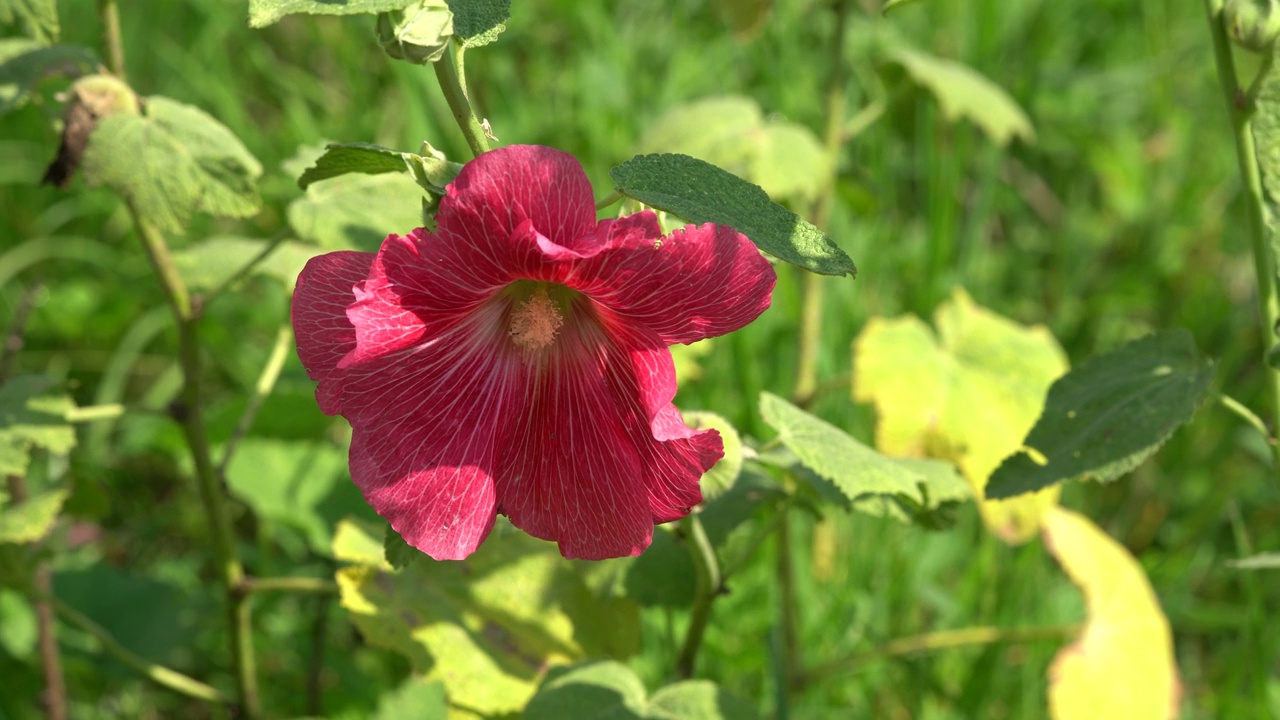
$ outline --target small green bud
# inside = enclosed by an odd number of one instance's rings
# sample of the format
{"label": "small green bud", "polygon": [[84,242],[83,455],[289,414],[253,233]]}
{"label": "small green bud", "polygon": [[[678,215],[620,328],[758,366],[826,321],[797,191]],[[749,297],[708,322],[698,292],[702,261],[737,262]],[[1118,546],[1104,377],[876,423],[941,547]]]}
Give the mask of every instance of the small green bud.
{"label": "small green bud", "polygon": [[1223,10],[1223,15],[1228,32],[1236,43],[1247,49],[1257,52],[1266,52],[1280,35],[1280,0],[1227,0]]}
{"label": "small green bud", "polygon": [[1280,343],[1271,347],[1266,353],[1265,358],[1267,365],[1273,369],[1280,369]]}
{"label": "small green bud", "polygon": [[453,33],[453,16],[444,0],[419,0],[402,10],[380,13],[377,18],[377,34],[381,46],[390,57],[418,64],[434,63],[441,58]]}

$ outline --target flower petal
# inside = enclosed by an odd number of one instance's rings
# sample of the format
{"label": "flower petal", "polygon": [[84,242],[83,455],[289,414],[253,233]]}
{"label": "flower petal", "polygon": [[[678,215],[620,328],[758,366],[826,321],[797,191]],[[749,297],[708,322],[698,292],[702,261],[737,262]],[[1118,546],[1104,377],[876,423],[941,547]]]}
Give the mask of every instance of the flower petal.
{"label": "flower petal", "polygon": [[340,399],[345,372],[339,369],[339,362],[356,347],[356,332],[346,315],[346,309],[355,299],[353,288],[368,276],[374,257],[372,253],[343,251],[329,253],[311,258],[299,275],[291,307],[291,315],[299,356],[311,379],[319,381],[317,399],[322,411],[334,415],[341,411]]}
{"label": "flower petal", "polygon": [[777,273],[746,237],[727,226],[712,225],[690,226],[662,237],[654,214],[648,211],[613,221],[602,221],[597,232],[606,239],[608,249],[576,264],[563,281],[607,307],[657,332],[665,344],[689,343],[727,333],[747,325],[768,308]]}

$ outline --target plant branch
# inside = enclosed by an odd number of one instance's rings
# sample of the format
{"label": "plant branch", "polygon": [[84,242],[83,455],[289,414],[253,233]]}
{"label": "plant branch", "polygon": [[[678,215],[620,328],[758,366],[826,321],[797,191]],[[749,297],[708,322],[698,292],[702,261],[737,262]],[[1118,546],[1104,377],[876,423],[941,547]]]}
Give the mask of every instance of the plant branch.
{"label": "plant branch", "polygon": [[455,44],[455,51],[448,53],[433,64],[438,81],[455,120],[462,132],[473,155],[478,155],[490,149],[485,131],[473,113],[466,89],[458,72],[457,65],[461,64],[463,49]]}
{"label": "plant branch", "polygon": [[283,367],[293,340],[293,334],[291,326],[287,324],[279,328],[271,353],[258,378],[253,394],[249,399],[233,433],[228,441],[217,469],[218,477],[225,479],[227,468],[239,443],[249,430],[266,397],[271,393]]}
{"label": "plant branch", "polygon": [[131,201],[125,200],[153,268],[164,290],[178,326],[179,360],[183,375],[183,387],[172,415],[180,424],[194,463],[196,479],[212,541],[212,548],[219,581],[223,588],[227,625],[230,638],[233,670],[244,717],[255,720],[261,716],[259,695],[253,650],[251,617],[247,597],[237,592],[245,573],[235,550],[233,532],[217,471],[213,463],[204,424],[201,379],[201,357],[198,334],[198,319],[185,284],[177,271],[165,240],[141,215]]}
{"label": "plant branch", "polygon": [[103,48],[108,69],[121,80],[125,79],[125,69],[122,37],[120,29],[118,8],[116,0],[98,0],[98,11],[101,27]]}
{"label": "plant branch", "polygon": [[[47,560],[38,560],[33,568],[32,585],[37,595],[33,600],[37,623],[38,644],[45,683],[42,699],[48,720],[65,720],[67,716],[67,702],[65,681],[57,642],[53,608],[49,601],[52,591],[52,574]],[[15,505],[25,502],[29,497],[23,477],[11,474],[7,479],[8,489],[11,501]],[[15,322],[17,332],[21,335],[21,323]]]}
{"label": "plant branch", "polygon": [[[1277,297],[1275,262],[1268,238],[1264,193],[1252,129],[1252,104],[1240,87],[1222,14],[1222,0],[1205,0],[1206,15],[1213,43],[1215,63],[1226,109],[1231,122],[1238,166],[1244,187],[1250,237],[1256,274],[1262,344],[1262,352],[1266,353],[1277,340],[1276,332],[1280,318],[1280,301]],[[1273,427],[1280,427],[1280,373],[1265,365],[1268,378]],[[1280,473],[1280,445],[1271,442],[1275,472]],[[1272,66],[1266,65],[1262,70],[1269,71]]]}
{"label": "plant branch", "polygon": [[1242,419],[1248,424],[1258,430],[1269,445],[1275,446],[1276,442],[1262,419],[1246,406],[1226,394],[1218,393],[1218,400],[1227,409]]}
{"label": "plant branch", "polygon": [[274,591],[327,595],[337,594],[339,589],[335,581],[324,578],[298,577],[280,577],[264,578],[244,577],[241,582],[238,591],[242,596],[257,592]]}
{"label": "plant branch", "polygon": [[692,678],[697,655],[702,643],[705,631],[711,617],[712,605],[722,590],[721,578],[718,560],[697,514],[690,513],[682,522],[682,528],[685,532],[696,573],[696,588],[689,626],[676,663],[676,676],[681,679]]}

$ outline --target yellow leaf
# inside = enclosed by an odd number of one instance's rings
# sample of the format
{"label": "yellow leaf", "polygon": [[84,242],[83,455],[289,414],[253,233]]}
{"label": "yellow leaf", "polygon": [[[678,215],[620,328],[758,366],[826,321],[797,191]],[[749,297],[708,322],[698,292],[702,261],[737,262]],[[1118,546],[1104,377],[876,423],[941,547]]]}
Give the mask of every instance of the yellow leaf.
{"label": "yellow leaf", "polygon": [[[987,481],[1003,459],[1018,449],[1040,413],[1049,385],[1067,369],[1064,353],[1044,326],[1026,328],[976,305],[964,290],[958,289],[935,312],[936,333],[919,318],[872,319],[854,343],[854,400],[873,403],[878,413],[877,447],[886,454],[913,457],[925,456],[953,461],[969,481],[976,497],[981,498]],[[1006,542],[1021,543],[1035,536],[1044,510],[1057,504],[1057,487],[1005,501],[978,501],[986,524]]]}
{"label": "yellow leaf", "polygon": [[1044,521],[1044,541],[1070,578],[1085,594],[1089,614],[1081,639],[1060,651],[1050,668],[1049,704],[1053,720],[1095,720],[1099,718],[1120,718],[1124,720],[1164,720],[1176,716],[1180,692],[1169,625],[1139,564],[1128,552],[1085,517],[1060,507],[1049,510]]}

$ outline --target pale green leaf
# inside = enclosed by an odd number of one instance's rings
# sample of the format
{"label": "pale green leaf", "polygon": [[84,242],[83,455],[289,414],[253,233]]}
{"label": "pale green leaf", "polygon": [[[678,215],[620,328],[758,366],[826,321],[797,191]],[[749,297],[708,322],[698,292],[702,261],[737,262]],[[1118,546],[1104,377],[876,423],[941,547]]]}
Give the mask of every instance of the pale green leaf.
{"label": "pale green leaf", "polygon": [[566,667],[554,667],[525,710],[524,720],[563,720],[569,718],[589,718],[593,720],[753,720],[758,714],[751,703],[726,691],[707,680],[688,680],[662,687],[647,701],[645,688],[633,670],[617,662],[594,660]]}
{"label": "pale green leaf", "polygon": [[673,214],[693,223],[716,223],[733,227],[744,234],[763,250],[783,260],[817,273],[833,275],[856,275],[856,268],[847,255],[817,228],[771,200],[761,188],[708,163],[685,155],[669,154],[651,154],[636,157],[609,171],[619,192],[644,204]]}
{"label": "pale green leaf", "polygon": [[[1066,369],[1065,355],[1045,327],[1023,327],[976,305],[966,293],[959,290],[935,312],[936,333],[920,319],[910,316],[889,320],[871,319],[853,345],[854,367],[853,397],[856,401],[873,403],[877,412],[876,445],[883,452],[892,456],[937,458],[956,463],[979,499],[990,476],[1005,457],[1016,451],[1040,412],[1048,385]],[[1023,542],[1034,536],[1045,508],[1056,502],[1056,490],[1013,501],[979,502],[986,524],[1008,542]]]}
{"label": "pale green leaf", "polygon": [[[174,263],[191,290],[204,291],[217,287],[233,276],[270,246],[270,241],[232,236],[214,236],[174,252]],[[267,256],[254,265],[252,274],[270,277],[280,281],[287,289],[292,289],[301,270],[308,260],[323,251],[317,247],[286,241],[276,245]]]}
{"label": "pale green leaf", "polygon": [[70,491],[63,489],[48,491],[32,496],[23,502],[0,507],[0,543],[29,543],[38,541],[46,535],[52,527]]}
{"label": "pale green leaf", "polygon": [[417,183],[405,173],[370,175],[346,175],[310,184],[304,196],[293,201],[287,208],[289,224],[298,237],[318,244],[327,250],[353,249],[368,251],[376,250],[387,236],[393,233],[403,235],[423,225],[422,208],[423,193]]}
{"label": "pale green leaf", "polygon": [[1004,498],[1039,489],[1071,478],[1085,477],[1108,482],[1127,473],[1156,451],[1182,423],[1188,422],[1205,398],[1214,373],[1213,364],[1199,354],[1190,332],[1178,328],[1133,341],[1115,351],[1090,358],[1052,384],[1043,412],[1022,444],[1037,451],[1038,458],[1025,450],[1005,460],[987,484],[986,497]]}
{"label": "pale green leaf", "polygon": [[418,64],[428,64],[438,61],[443,55],[453,34],[453,17],[444,0],[416,0],[402,10],[379,13],[376,24],[377,37],[384,51],[390,57]]}
{"label": "pale green leaf", "polygon": [[248,217],[258,212],[261,203],[255,183],[263,169],[233,133],[200,109],[155,95],[144,102],[142,114],[117,114],[105,119],[93,130],[81,167],[87,183],[109,186],[133,202],[141,215],[166,233],[182,234],[196,211],[231,217]]}
{"label": "pale green leaf", "polygon": [[337,523],[334,533],[331,549],[333,557],[339,561],[388,570],[393,568],[385,559],[385,550],[384,543],[377,540],[375,535],[376,531],[367,522],[354,518],[344,518]]}
{"label": "pale green leaf", "polygon": [[42,376],[24,375],[11,378],[0,386],[0,476],[26,474],[30,451],[34,448],[42,448],[54,454],[67,454],[75,444],[75,433],[65,417],[75,404],[66,395],[49,391],[51,383]]}
{"label": "pale green leaf", "polygon": [[473,48],[492,43],[505,29],[505,23],[509,17],[510,0],[448,0],[448,4],[454,15],[454,35],[461,40],[464,48]]}
{"label": "pale green leaf", "polygon": [[971,68],[958,62],[934,56],[902,46],[892,49],[890,59],[901,65],[915,82],[929,90],[937,100],[945,117],[951,121],[967,119],[973,122],[998,144],[1004,145],[1017,138],[1033,143],[1035,135],[1031,122],[1023,111],[1008,93]]}
{"label": "pale green leaf", "polygon": [[1250,124],[1255,143],[1255,154],[1262,181],[1265,199],[1265,220],[1273,254],[1280,254],[1280,65],[1274,62],[1276,54],[1280,54],[1280,43],[1275,43],[1270,50],[1273,62],[1262,69],[1264,73],[1257,81]]}
{"label": "pale green leaf", "polygon": [[95,54],[88,48],[70,45],[58,45],[46,46],[37,41],[24,38],[0,38],[0,115],[17,109],[25,105],[42,81],[51,77],[77,78],[91,71],[99,62]]}
{"label": "pale green leaf", "polygon": [[18,25],[26,36],[45,44],[51,43],[57,40],[60,31],[56,0],[0,0],[0,25]]}
{"label": "pale green leaf", "polygon": [[662,687],[651,697],[646,717],[655,720],[751,720],[757,717],[756,709],[750,702],[728,692],[707,680],[689,680]]}
{"label": "pale green leaf", "polygon": [[1280,553],[1263,553],[1235,560],[1228,560],[1226,563],[1228,567],[1247,570],[1264,569],[1280,569]]}
{"label": "pale green leaf", "polygon": [[1050,714],[1056,720],[1094,720],[1101,715],[1129,720],[1168,720],[1177,716],[1179,691],[1170,627],[1138,562],[1122,547],[1084,517],[1056,506],[1047,513],[1044,525],[1044,542],[1076,585],[1085,593],[1088,615],[1081,638],[1058,653],[1048,673]]}
{"label": "pale green leaf", "polygon": [[684,421],[695,430],[716,429],[721,437],[724,449],[724,457],[702,476],[700,483],[704,502],[712,500],[732,488],[742,468],[743,460],[743,443],[737,430],[724,418],[714,413],[703,411],[684,412]]}
{"label": "pale green leaf", "polygon": [[31,602],[22,595],[10,590],[0,589],[0,628],[0,647],[11,657],[22,661],[27,659],[34,653],[38,636],[37,621]]}
{"label": "pale green leaf", "polygon": [[412,4],[415,0],[249,0],[249,22],[251,27],[263,27],[271,24],[288,15],[301,13],[308,14],[335,15],[373,14],[400,9]]}
{"label": "pale green leaf", "polygon": [[439,681],[429,682],[412,678],[395,690],[380,697],[376,713],[372,716],[372,720],[446,720],[448,716],[448,707],[444,685]]}

